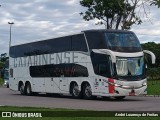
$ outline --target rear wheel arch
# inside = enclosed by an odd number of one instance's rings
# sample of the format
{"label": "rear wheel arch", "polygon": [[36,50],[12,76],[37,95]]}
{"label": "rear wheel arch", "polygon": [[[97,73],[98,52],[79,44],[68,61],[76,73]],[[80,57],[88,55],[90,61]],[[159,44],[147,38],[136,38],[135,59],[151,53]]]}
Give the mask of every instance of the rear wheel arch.
{"label": "rear wheel arch", "polygon": [[26,81],[25,85],[25,89],[26,95],[32,95],[32,90],[31,83],[28,81]]}
{"label": "rear wheel arch", "polygon": [[[88,81],[84,81],[83,83],[82,81],[81,88],[84,100],[85,99],[92,99],[93,98],[92,94],[93,90],[91,85]],[[87,95],[87,93],[88,93],[88,94]],[[89,93],[90,93],[90,94],[89,95]]]}
{"label": "rear wheel arch", "polygon": [[73,84],[77,84],[77,85],[79,84],[75,81],[73,81],[70,83],[69,90],[70,95],[71,93],[71,88]]}
{"label": "rear wheel arch", "polygon": [[72,81],[70,84],[70,86],[69,91],[71,95],[72,93],[72,97],[75,98],[81,98],[82,97],[82,93],[81,89],[76,81]]}
{"label": "rear wheel arch", "polygon": [[21,95],[25,95],[26,93],[25,89],[25,85],[24,85],[23,81],[19,81],[18,88],[19,92],[20,90]]}
{"label": "rear wheel arch", "polygon": [[19,81],[18,86],[18,91],[20,91],[21,84],[22,85],[24,85],[23,81]]}
{"label": "rear wheel arch", "polygon": [[26,81],[25,83],[25,87],[28,83],[29,84],[31,85],[29,81]]}

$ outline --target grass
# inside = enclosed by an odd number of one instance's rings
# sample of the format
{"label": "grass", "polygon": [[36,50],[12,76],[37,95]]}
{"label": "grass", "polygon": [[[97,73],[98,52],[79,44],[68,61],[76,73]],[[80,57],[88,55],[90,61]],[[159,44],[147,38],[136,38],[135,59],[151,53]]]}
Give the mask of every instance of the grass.
{"label": "grass", "polygon": [[[138,117],[140,118],[136,117],[76,117],[74,114],[74,117],[48,117],[36,118],[36,120],[98,120],[96,119],[101,120],[109,120],[107,119],[112,120],[133,120],[137,119],[144,120],[159,120],[159,117]],[[15,112],[17,111],[19,113],[23,113],[27,112],[27,111],[31,113],[32,112],[41,112],[43,113],[44,111],[47,112],[49,111],[50,112],[53,114],[57,113],[55,112],[61,112],[59,113],[64,114],[64,112],[68,112],[70,111],[75,112],[73,111],[83,112],[81,111],[85,112],[89,112],[88,111],[80,110],[64,109],[58,109],[52,108],[54,109],[48,108],[40,108],[24,107],[16,107],[4,106],[0,106],[0,115],[1,117],[1,112],[5,112],[6,111],[11,112]],[[19,119],[28,120],[35,120],[35,118],[3,118],[3,120],[21,120]],[[92,112],[97,112],[95,111],[89,111]]]}
{"label": "grass", "polygon": [[2,78],[0,78],[0,86],[2,86],[4,82]]}
{"label": "grass", "polygon": [[[107,119],[112,120],[133,120],[137,119],[142,120],[159,120],[160,115],[159,113],[159,117],[82,117],[84,116],[80,117],[76,117],[76,115],[73,115],[73,117],[48,117],[36,118],[36,120],[98,120],[96,119],[101,120],[109,120]],[[16,107],[4,106],[0,106],[0,120],[1,118],[1,112],[24,112],[22,113],[27,112],[47,112],[52,114],[56,114],[58,112],[60,114],[64,114],[65,112],[74,111],[81,111],[79,112],[83,111],[84,113],[84,110],[79,110],[65,109],[61,109],[57,108],[59,109],[52,108],[54,109],[48,108],[40,108],[24,107]],[[160,95],[160,80],[152,81],[153,80],[148,80],[148,95]],[[35,120],[35,118],[19,118],[15,117],[17,118],[3,118],[3,120],[23,120],[21,119],[26,120]],[[0,79],[0,85],[4,84],[3,83],[3,79],[1,77]]]}
{"label": "grass", "polygon": [[160,95],[160,80],[148,80],[148,95]]}

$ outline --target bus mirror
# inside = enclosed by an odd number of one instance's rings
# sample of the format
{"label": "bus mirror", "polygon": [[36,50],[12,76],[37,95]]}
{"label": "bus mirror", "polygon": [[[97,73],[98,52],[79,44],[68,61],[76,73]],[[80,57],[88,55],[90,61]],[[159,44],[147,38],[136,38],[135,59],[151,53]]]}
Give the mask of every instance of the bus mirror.
{"label": "bus mirror", "polygon": [[152,64],[155,64],[156,58],[156,57],[153,52],[147,50],[143,50],[143,52],[148,54],[152,56],[151,57]]}

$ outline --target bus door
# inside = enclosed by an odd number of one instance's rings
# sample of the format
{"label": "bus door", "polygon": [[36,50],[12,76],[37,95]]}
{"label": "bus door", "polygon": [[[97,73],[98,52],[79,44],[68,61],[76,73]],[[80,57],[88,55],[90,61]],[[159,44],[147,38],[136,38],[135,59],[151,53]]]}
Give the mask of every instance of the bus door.
{"label": "bus door", "polygon": [[16,76],[15,73],[16,73],[15,70],[17,69],[10,68],[9,75],[9,88],[14,90],[18,90],[18,82],[17,78],[14,77]]}
{"label": "bus door", "polygon": [[68,77],[64,77],[64,75],[62,75],[61,74],[59,83],[60,89],[60,93],[68,93],[69,91],[68,81]]}
{"label": "bus door", "polygon": [[47,77],[49,78],[45,78],[45,92],[48,93],[54,93],[54,86],[53,77]]}
{"label": "bus door", "polygon": [[33,83],[35,91],[36,92],[45,92],[45,83],[44,78],[33,78],[32,81],[33,79]]}
{"label": "bus door", "polygon": [[47,93],[59,93],[60,92],[59,87],[59,81],[60,81],[59,77],[48,77],[50,78],[45,78],[45,88]]}

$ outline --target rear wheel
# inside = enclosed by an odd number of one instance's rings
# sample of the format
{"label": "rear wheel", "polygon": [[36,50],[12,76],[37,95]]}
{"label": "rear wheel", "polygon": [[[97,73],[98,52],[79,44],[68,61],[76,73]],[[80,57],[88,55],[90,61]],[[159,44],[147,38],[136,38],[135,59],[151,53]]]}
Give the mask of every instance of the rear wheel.
{"label": "rear wheel", "polygon": [[32,95],[32,92],[30,83],[27,83],[26,88],[26,95],[29,95],[27,96]]}
{"label": "rear wheel", "polygon": [[19,88],[21,95],[25,95],[26,93],[25,92],[25,88],[23,82],[20,86],[20,90]]}
{"label": "rear wheel", "polygon": [[78,83],[73,83],[71,86],[71,93],[73,98],[81,98],[82,94],[81,96],[81,92],[77,84]]}
{"label": "rear wheel", "polygon": [[89,83],[85,83],[83,87],[83,98],[86,99],[92,99],[93,98],[92,94],[92,90],[91,87]]}

